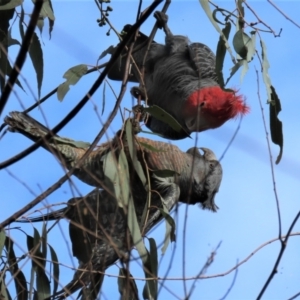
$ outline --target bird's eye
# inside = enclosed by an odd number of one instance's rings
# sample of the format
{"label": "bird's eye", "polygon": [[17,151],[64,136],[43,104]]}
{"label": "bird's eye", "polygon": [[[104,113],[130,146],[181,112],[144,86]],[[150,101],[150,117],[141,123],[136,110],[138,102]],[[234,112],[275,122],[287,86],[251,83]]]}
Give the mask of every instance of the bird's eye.
{"label": "bird's eye", "polygon": [[205,102],[204,100],[201,104],[200,102],[200,107],[201,107],[205,106]]}

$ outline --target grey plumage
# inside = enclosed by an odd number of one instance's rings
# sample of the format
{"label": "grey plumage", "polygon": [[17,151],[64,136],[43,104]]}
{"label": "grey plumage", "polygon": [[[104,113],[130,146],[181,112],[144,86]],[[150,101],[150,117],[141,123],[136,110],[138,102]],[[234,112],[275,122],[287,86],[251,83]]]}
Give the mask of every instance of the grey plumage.
{"label": "grey plumage", "polygon": [[[167,124],[162,121],[150,116],[145,123],[148,128],[166,138],[173,139],[181,139],[187,137],[192,132],[198,132],[219,127],[228,120],[235,117],[236,115],[246,113],[248,109],[244,106],[242,96],[237,96],[232,92],[222,90],[219,85],[215,67],[216,59],[214,53],[205,45],[201,43],[191,43],[187,37],[180,35],[173,35],[167,25],[167,16],[161,12],[154,13],[160,27],[164,29],[166,36],[164,45],[158,43],[152,42],[147,56],[145,62],[145,70],[143,79],[140,78],[140,74],[137,70],[136,66],[133,66],[132,73],[130,80],[134,82],[140,82],[140,95],[147,99],[147,105],[157,105],[175,118],[182,127],[182,130],[176,131]],[[132,56],[139,69],[142,69],[147,47],[146,36],[142,34],[137,38],[136,47],[140,50],[133,52]],[[115,67],[108,73],[108,77],[115,80],[122,80],[125,69],[125,57],[116,63],[122,68]]]}
{"label": "grey plumage", "polygon": [[[217,210],[214,199],[222,178],[222,168],[218,161],[209,159],[201,154],[197,148],[190,149],[185,153],[176,146],[143,138],[135,137],[134,141],[137,153],[137,158],[145,172],[149,172],[150,180],[147,185],[151,187],[151,207],[146,224],[141,224],[142,215],[147,201],[147,188],[140,179],[133,166],[129,152],[128,142],[123,138],[122,143],[129,166],[129,172],[130,192],[132,196],[138,221],[144,230],[143,235],[156,225],[162,217],[161,212],[154,207],[162,207],[162,198],[167,209],[171,210],[179,201],[188,204],[194,204],[199,203],[202,207],[213,211]],[[120,258],[126,259],[129,251],[133,245],[127,238],[127,219],[123,208],[119,207],[116,198],[107,191],[96,189],[85,197],[74,198],[69,201],[67,208],[38,218],[30,219],[34,221],[57,219],[65,217],[71,220],[70,227],[70,236],[72,243],[73,255],[79,259],[79,269],[87,269],[87,272],[77,271],[73,280],[65,287],[71,293],[80,288],[85,286],[84,293],[92,293],[92,300],[96,295],[100,286],[101,274],[91,273],[90,270],[103,271]],[[105,176],[103,166],[105,158],[110,152],[118,157],[121,148],[120,137],[116,136],[112,141],[104,143],[94,150],[90,155],[76,171],[75,175],[84,182],[97,187],[105,187]],[[57,156],[68,169],[74,166],[86,151],[88,147],[88,143],[78,142],[55,135],[48,141],[43,143],[44,148]],[[47,128],[23,113],[14,112],[4,119],[12,132],[18,132],[35,141],[49,133]],[[56,297],[63,297],[65,291],[61,291]],[[206,153],[211,150],[205,148]],[[167,175],[162,173],[167,171]],[[75,224],[80,224],[80,228]]]}

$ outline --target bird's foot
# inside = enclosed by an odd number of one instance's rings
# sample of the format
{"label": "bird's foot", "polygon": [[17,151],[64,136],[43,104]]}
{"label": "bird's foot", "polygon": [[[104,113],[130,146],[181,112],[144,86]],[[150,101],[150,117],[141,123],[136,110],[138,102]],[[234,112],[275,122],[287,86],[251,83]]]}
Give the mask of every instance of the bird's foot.
{"label": "bird's foot", "polygon": [[144,106],[142,105],[137,105],[132,108],[132,109],[134,116],[134,120],[136,120],[138,122],[142,122],[146,119],[148,114],[147,113],[146,111],[145,113]]}
{"label": "bird's foot", "polygon": [[168,17],[165,13],[160,11],[156,11],[154,14],[154,16],[157,20],[157,24],[158,28],[162,29],[163,27],[165,30],[165,27],[168,21]]}
{"label": "bird's foot", "polygon": [[135,98],[141,100],[145,100],[146,98],[144,90],[140,87],[132,87],[130,91],[131,95]]}
{"label": "bird's foot", "polygon": [[154,16],[157,20],[157,24],[158,28],[163,29],[168,39],[169,38],[173,36],[167,24],[168,20],[168,16],[164,13],[160,11],[156,11],[154,14]]}

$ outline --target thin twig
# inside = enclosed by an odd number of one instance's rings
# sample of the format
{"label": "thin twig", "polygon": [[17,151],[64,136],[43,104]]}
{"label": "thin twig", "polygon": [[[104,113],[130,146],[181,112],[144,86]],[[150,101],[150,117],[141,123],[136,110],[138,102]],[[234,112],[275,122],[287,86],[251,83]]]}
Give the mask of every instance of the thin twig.
{"label": "thin twig", "polygon": [[269,156],[270,160],[270,164],[272,179],[274,195],[275,197],[277,210],[278,220],[278,227],[279,225],[278,234],[279,240],[280,240],[282,244],[283,242],[280,238],[282,233],[282,229],[281,218],[279,200],[277,193],[276,185],[274,168],[272,155],[270,143],[269,139],[269,135],[267,129],[266,122],[263,110],[265,110],[263,108],[261,99],[260,94],[259,77],[258,70],[255,68],[257,79],[257,93],[260,106],[262,115],[262,119],[266,136],[266,138],[268,149]]}
{"label": "thin twig", "polygon": [[291,224],[285,237],[283,241],[280,239],[278,240],[282,241],[281,246],[280,253],[279,251],[278,257],[270,274],[262,289],[257,298],[257,300],[261,299],[268,286],[277,272],[277,269],[285,250],[287,245],[288,240],[291,235],[291,232],[294,226],[298,220],[300,216],[300,211],[299,211]]}
{"label": "thin twig", "polygon": [[281,31],[282,33],[282,29],[281,28],[278,34],[275,33],[275,32],[270,26],[260,19],[260,18],[257,14],[249,5],[246,0],[243,1],[243,2],[247,7],[254,15],[257,18],[258,22],[262,24],[270,30],[274,36],[275,37],[280,37]]}
{"label": "thin twig", "polygon": [[280,9],[270,0],[267,0],[267,2],[268,2],[281,14],[288,20],[293,23],[296,27],[300,28],[300,25],[298,24],[289,17]]}

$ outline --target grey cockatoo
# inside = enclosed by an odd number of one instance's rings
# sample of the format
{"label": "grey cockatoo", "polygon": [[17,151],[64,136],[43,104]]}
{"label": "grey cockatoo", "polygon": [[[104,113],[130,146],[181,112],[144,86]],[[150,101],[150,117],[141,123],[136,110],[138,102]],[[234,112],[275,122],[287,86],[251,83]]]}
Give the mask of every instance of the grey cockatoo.
{"label": "grey cockatoo", "polygon": [[[203,207],[215,211],[214,197],[218,190],[222,177],[222,167],[213,154],[209,156],[215,159],[207,159],[200,154],[199,150],[195,151],[193,156],[190,149],[187,153],[181,151],[177,146],[140,137],[135,137],[135,145],[137,149],[137,157],[144,169],[146,168],[144,158],[151,175],[152,173],[158,181],[159,173],[166,169],[174,173],[167,177],[163,177],[159,179],[162,185],[177,185],[180,189],[179,201],[191,204],[200,203]],[[79,167],[75,169],[74,175],[87,184],[97,187],[102,187],[105,176],[103,169],[104,158],[107,153],[111,151],[117,153],[121,148],[117,135],[113,140],[99,145],[83,162]],[[74,167],[90,146],[88,143],[76,141],[54,135],[49,141],[45,141],[42,145],[45,149],[56,155],[65,167],[69,169]],[[5,123],[9,125],[9,130],[13,132],[18,132],[34,141],[44,137],[49,131],[47,128],[26,114],[19,112],[12,112],[9,117],[4,118]],[[128,157],[128,145],[123,141],[124,151]],[[211,178],[216,178],[216,184],[212,186],[206,183],[211,182]],[[206,152],[211,150],[204,148]],[[192,189],[189,188],[192,181]]]}
{"label": "grey cockatoo", "polygon": [[[143,229],[142,235],[146,234],[162,217],[161,211],[157,207],[162,208],[163,203],[169,211],[180,201],[189,204],[201,203],[201,207],[216,211],[217,207],[214,202],[215,194],[218,192],[222,177],[222,168],[211,150],[203,148],[204,154],[202,156],[197,148],[189,149],[186,153],[181,151],[178,147],[166,143],[135,137],[134,141],[137,153],[137,158],[145,172],[149,172],[150,182],[146,182],[151,189],[151,207],[146,224],[140,224],[147,200],[147,189],[136,172],[131,162],[127,141],[123,139],[122,144],[128,161],[130,178],[130,188],[138,221]],[[72,242],[73,254],[79,259],[80,269],[87,269],[87,272],[77,271],[73,279],[66,287],[70,294],[84,286],[83,294],[92,293],[91,299],[95,299],[99,289],[100,274],[88,272],[91,270],[103,271],[120,258],[125,260],[132,245],[127,239],[127,219],[123,209],[119,207],[116,198],[108,191],[96,189],[85,197],[71,199],[67,208],[30,221],[50,220],[65,217],[71,220],[70,227],[70,237]],[[121,137],[117,136],[111,141],[102,144],[92,152],[74,174],[83,181],[91,185],[99,187],[105,187],[105,173],[103,165],[107,154],[114,153],[117,158],[121,147],[118,141]],[[45,141],[41,146],[57,156],[64,166],[70,168],[76,164],[89,147],[87,143],[77,142],[55,135],[49,141]],[[47,128],[27,115],[13,111],[5,120],[11,131],[20,133],[35,141],[43,137],[49,132]],[[65,296],[65,289],[56,296],[60,298]],[[89,231],[87,232],[74,224],[80,224]],[[92,233],[97,232],[97,239]]]}
{"label": "grey cockatoo", "polygon": [[[57,220],[64,218],[70,219],[69,230],[73,254],[79,261],[79,266],[72,281],[61,290],[55,294],[53,298],[58,299],[63,299],[82,287],[82,299],[96,299],[98,294],[102,277],[101,273],[92,273],[91,271],[105,272],[108,267],[113,264],[119,259],[126,261],[129,259],[129,251],[133,246],[132,241],[128,239],[127,217],[123,208],[118,206],[118,201],[108,192],[104,190],[96,189],[84,197],[80,197],[69,199],[67,207],[38,217],[28,218],[25,221],[19,220],[19,222],[33,222]],[[148,218],[146,222],[141,223],[142,214],[147,203],[147,193],[143,186],[137,183],[132,186],[131,191],[140,228],[144,228],[143,236],[164,217],[158,209],[150,209]],[[169,189],[160,190],[161,196],[164,200],[165,207],[170,210],[176,205],[179,194],[179,189],[175,190]],[[151,206],[162,208],[162,202],[160,197],[157,193],[153,193],[151,197]],[[160,189],[159,185],[151,188]]]}
{"label": "grey cockatoo", "polygon": [[[242,96],[235,91],[224,90],[220,87],[215,70],[215,55],[207,46],[201,43],[190,43],[187,37],[179,35],[173,35],[167,25],[168,16],[161,12],[157,12],[153,15],[157,18],[160,27],[164,29],[166,36],[164,45],[152,41],[145,63],[144,76],[139,72],[142,68],[147,46],[147,37],[140,33],[135,44],[138,51],[133,51],[132,55],[136,64],[133,64],[132,73],[128,80],[135,82],[140,82],[140,87],[132,88],[133,96],[140,96],[147,101],[148,105],[156,105],[170,114],[180,123],[182,130],[176,131],[167,124],[151,116],[146,119],[145,123],[148,128],[164,137],[171,139],[181,139],[186,137],[192,132],[198,132],[219,127],[228,120],[247,113],[249,109],[246,105]],[[124,75],[126,56],[115,63],[114,67],[109,72],[108,77],[115,80],[122,80]]]}

